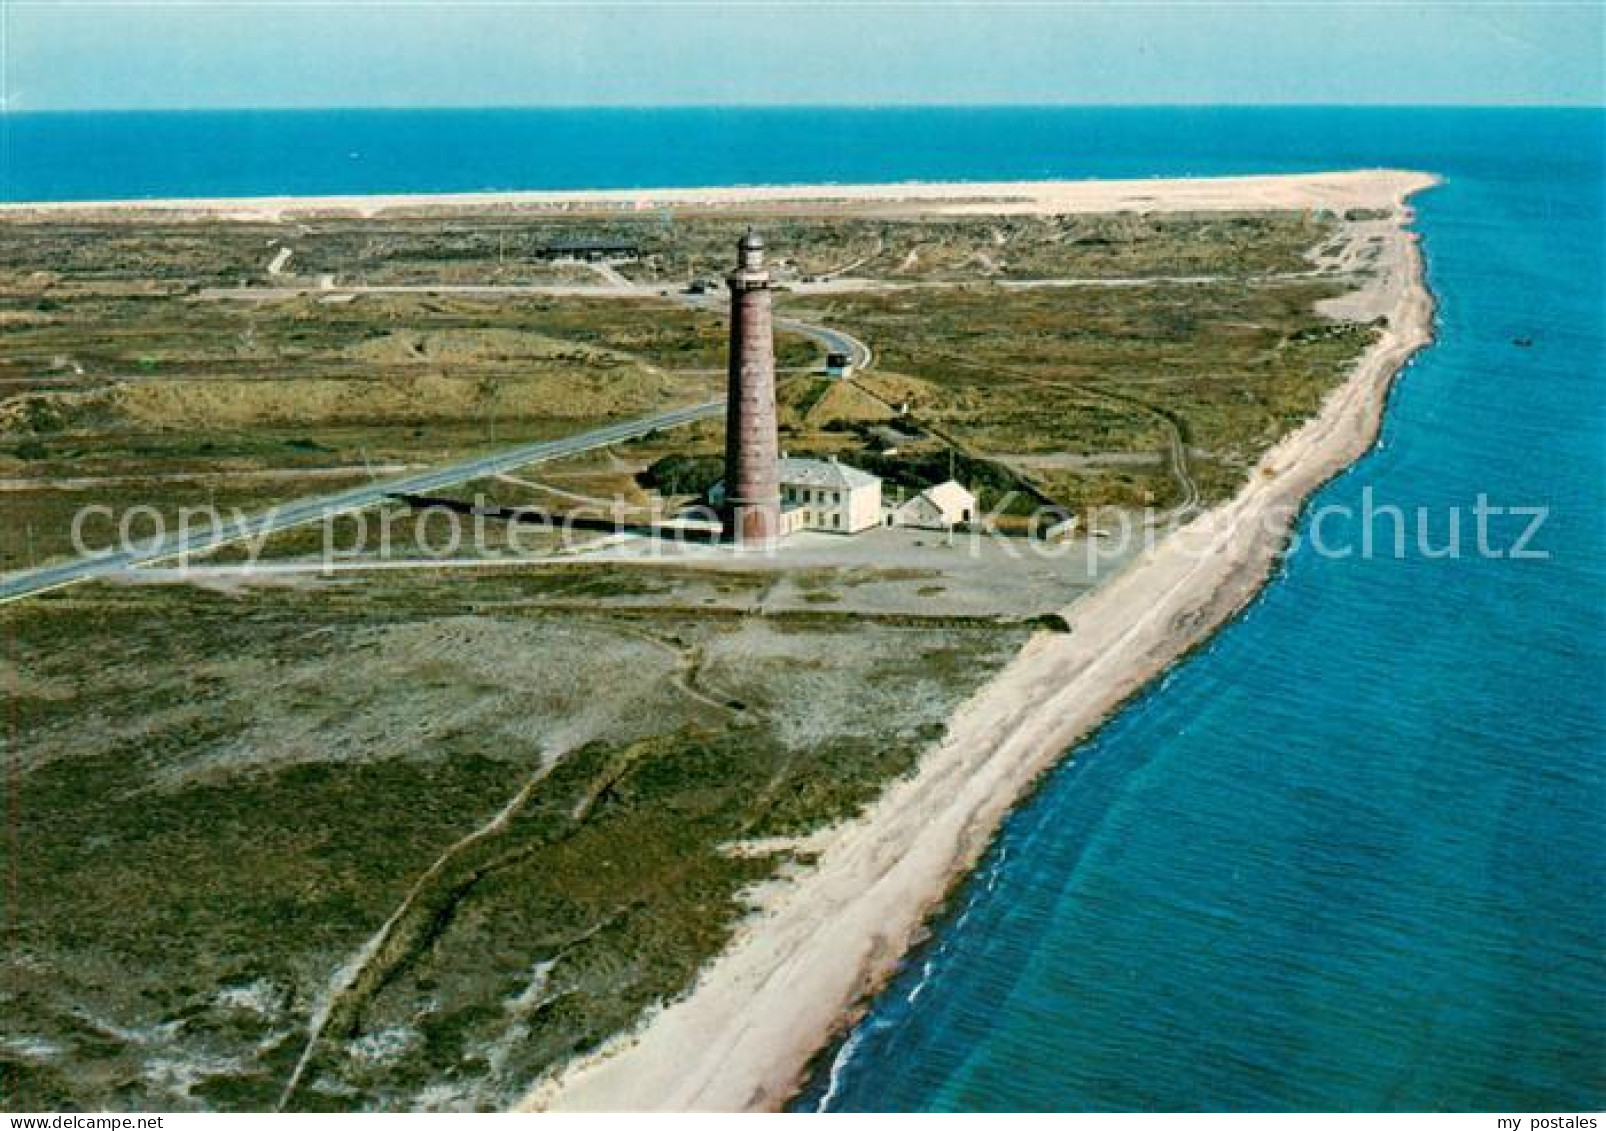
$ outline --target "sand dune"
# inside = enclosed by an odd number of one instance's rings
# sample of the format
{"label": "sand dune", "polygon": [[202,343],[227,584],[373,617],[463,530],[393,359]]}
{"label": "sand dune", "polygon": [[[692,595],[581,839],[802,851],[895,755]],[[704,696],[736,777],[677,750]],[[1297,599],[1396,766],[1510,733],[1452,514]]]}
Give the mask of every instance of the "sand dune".
{"label": "sand dune", "polygon": [[738,187],[541,192],[231,198],[0,204],[0,214],[87,214],[106,219],[147,219],[155,212],[167,219],[281,221],[318,214],[372,217],[389,212],[481,212],[491,209],[520,209],[543,212],[595,209],[643,210],[669,206],[741,209],[806,205],[887,211],[1019,213],[1066,213],[1120,211],[1236,211],[1247,210],[1387,208],[1430,180],[1414,172],[1379,170],[1316,174],[1156,180],[1054,181]]}

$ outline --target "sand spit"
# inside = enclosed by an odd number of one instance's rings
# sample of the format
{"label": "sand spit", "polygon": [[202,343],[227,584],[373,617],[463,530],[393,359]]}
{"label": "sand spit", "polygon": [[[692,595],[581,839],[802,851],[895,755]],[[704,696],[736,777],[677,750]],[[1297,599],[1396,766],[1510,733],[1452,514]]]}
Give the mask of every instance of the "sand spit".
{"label": "sand spit", "polygon": [[[1122,702],[1240,611],[1271,574],[1305,498],[1369,449],[1376,436],[1392,378],[1432,336],[1432,305],[1405,199],[1436,182],[1425,175],[1387,172],[1193,181],[1054,183],[1013,186],[903,186],[807,190],[856,200],[938,200],[993,210],[1000,196],[1017,194],[1035,210],[1358,208],[1397,209],[1400,223],[1389,224],[1376,276],[1363,291],[1333,302],[1328,312],[1350,318],[1388,317],[1387,329],[1313,418],[1266,454],[1236,498],[1200,516],[1139,557],[1115,579],[1066,610],[1072,634],[1039,636],[957,714],[944,741],[925,755],[914,776],[894,784],[866,814],[823,838],[815,867],[763,890],[761,905],[686,996],[651,1015],[639,1028],[537,1085],[523,1106],[551,1110],[717,1110],[778,1108],[799,1088],[807,1063],[891,974],[957,876],[972,867],[1005,814],[1039,776]],[[768,199],[805,190],[727,190],[721,198]]]}
{"label": "sand spit", "polygon": [[933,213],[1066,213],[1119,211],[1216,211],[1387,208],[1423,184],[1426,178],[1411,172],[1383,170],[1316,174],[1160,180],[1052,181],[747,187],[538,192],[191,199],[0,204],[0,219],[47,219],[65,214],[108,221],[190,220],[195,221],[277,222],[321,216],[374,218],[389,213],[428,215],[506,210],[545,213],[651,210],[666,206],[751,212],[779,206],[791,211],[801,205],[851,212],[863,209]]}

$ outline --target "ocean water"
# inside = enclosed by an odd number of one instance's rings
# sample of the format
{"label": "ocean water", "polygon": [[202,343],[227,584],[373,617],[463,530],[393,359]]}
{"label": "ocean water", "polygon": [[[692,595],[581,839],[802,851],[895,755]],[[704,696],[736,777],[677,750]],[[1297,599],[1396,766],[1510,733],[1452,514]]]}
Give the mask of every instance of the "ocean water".
{"label": "ocean water", "polygon": [[[1438,342],[1407,371],[1390,404],[1381,446],[1319,495],[1315,504],[1395,506],[1431,508],[1430,549],[1447,546],[1450,508],[1461,507],[1467,542],[1479,493],[1496,505],[1550,509],[1531,546],[1548,559],[1428,559],[1418,551],[1366,561],[1296,552],[1259,602],[1088,742],[1015,814],[934,935],[821,1070],[798,1106],[807,1109],[1340,1109],[1561,1110],[1606,1107],[1606,496],[1606,338],[1603,334],[1601,117],[1468,115],[1446,142],[1427,115],[1404,114],[1378,131],[1377,149],[1346,149],[1332,164],[1401,164],[1442,173],[1447,183],[1418,200],[1432,287],[1440,299]],[[1496,549],[1528,516],[1490,519]],[[1380,521],[1377,543],[1392,545],[1393,521]]]}
{"label": "ocean water", "polygon": [[[0,198],[28,199],[1246,173],[1401,165],[1440,173],[1446,183],[1416,201],[1440,318],[1438,338],[1398,383],[1379,448],[1318,494],[1315,504],[1403,508],[1410,524],[1405,555],[1394,556],[1391,520],[1373,526],[1385,553],[1336,559],[1301,548],[1247,612],[1081,746],[1009,820],[976,874],[847,1041],[826,1055],[798,1107],[813,1109],[1598,1109],[1606,1106],[1606,300],[1603,284],[1606,115],[1598,111],[1334,110],[1020,110],[439,112],[0,116]],[[1472,513],[1480,494],[1493,506],[1546,509],[1527,558],[1479,556]],[[1462,555],[1432,558],[1415,546],[1415,508],[1427,507],[1432,550],[1446,546],[1452,509],[1461,513]],[[1490,545],[1508,551],[1532,519],[1508,514],[1490,520]]]}

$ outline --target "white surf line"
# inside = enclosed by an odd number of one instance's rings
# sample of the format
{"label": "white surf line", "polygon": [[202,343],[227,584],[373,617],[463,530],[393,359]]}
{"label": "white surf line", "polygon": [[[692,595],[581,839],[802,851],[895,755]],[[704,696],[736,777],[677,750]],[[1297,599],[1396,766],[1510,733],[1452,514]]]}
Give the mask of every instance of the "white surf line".
{"label": "white surf line", "polygon": [[865,1029],[857,1026],[838,1051],[830,1066],[827,1086],[814,1109],[814,1113],[826,1113],[830,1111],[830,1106],[839,1091],[847,1068],[863,1040]]}

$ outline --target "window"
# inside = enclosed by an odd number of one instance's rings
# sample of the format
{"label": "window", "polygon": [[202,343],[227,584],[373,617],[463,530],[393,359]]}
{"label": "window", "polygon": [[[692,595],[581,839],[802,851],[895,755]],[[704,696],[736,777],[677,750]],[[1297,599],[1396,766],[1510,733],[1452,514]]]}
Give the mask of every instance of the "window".
{"label": "window", "polygon": [[834,529],[839,529],[841,524],[841,514],[833,513],[831,517],[831,524]]}

